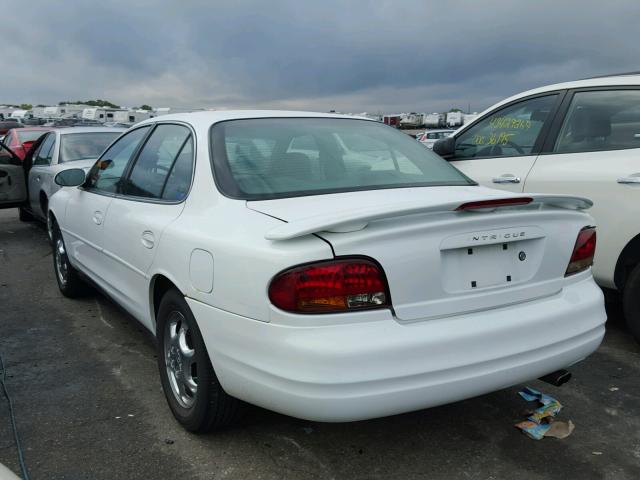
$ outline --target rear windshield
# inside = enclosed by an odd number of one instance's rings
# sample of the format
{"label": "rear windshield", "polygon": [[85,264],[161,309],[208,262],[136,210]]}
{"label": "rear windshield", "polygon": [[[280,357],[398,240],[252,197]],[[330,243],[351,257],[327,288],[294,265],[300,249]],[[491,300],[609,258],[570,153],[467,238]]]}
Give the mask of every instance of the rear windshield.
{"label": "rear windshield", "polygon": [[121,132],[106,132],[69,133],[61,135],[61,139],[59,157],[59,162],[66,162],[89,159],[97,159],[100,155]]}
{"label": "rear windshield", "polygon": [[476,184],[445,161],[402,132],[376,122],[360,120],[323,118],[264,118],[221,122],[211,128],[211,137],[214,169],[218,186],[224,194],[233,198],[259,200],[328,193],[417,186],[470,185]]}
{"label": "rear windshield", "polygon": [[43,135],[47,133],[47,131],[32,131],[26,130],[28,131],[17,131],[16,133],[18,137],[20,143],[31,141],[35,141]]}

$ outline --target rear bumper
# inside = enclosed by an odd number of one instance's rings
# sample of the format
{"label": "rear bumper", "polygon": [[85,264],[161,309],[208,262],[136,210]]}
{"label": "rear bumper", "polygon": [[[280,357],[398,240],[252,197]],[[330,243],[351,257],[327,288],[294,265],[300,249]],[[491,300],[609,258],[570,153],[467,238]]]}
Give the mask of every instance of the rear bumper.
{"label": "rear bumper", "polygon": [[604,335],[605,312],[602,292],[589,277],[564,288],[558,295],[521,304],[466,315],[406,324],[397,323],[388,311],[368,312],[373,320],[349,324],[299,327],[271,324],[245,318],[187,299],[198,322],[215,369],[223,388],[231,395],[268,409],[296,417],[319,421],[351,421],[390,415],[448,403],[490,392],[541,376],[579,361],[597,349]]}

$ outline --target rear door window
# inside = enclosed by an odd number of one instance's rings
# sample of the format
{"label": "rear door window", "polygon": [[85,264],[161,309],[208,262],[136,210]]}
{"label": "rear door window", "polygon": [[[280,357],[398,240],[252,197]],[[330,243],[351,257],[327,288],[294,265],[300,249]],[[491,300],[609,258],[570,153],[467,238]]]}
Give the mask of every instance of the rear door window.
{"label": "rear door window", "polygon": [[[137,158],[129,176],[123,184],[122,194],[156,199],[163,198],[163,190],[174,167],[174,163],[179,157],[190,137],[190,130],[184,126],[171,124],[162,124],[157,126],[146,142]],[[172,189],[177,188],[176,192],[182,191],[180,187],[172,185]],[[184,169],[184,159],[179,168]],[[175,175],[185,175],[182,170]],[[171,182],[176,182],[180,179],[174,178]],[[189,149],[188,147],[185,156]]]}
{"label": "rear door window", "polygon": [[122,176],[132,156],[140,143],[144,138],[149,130],[150,126],[145,126],[137,129],[121,137],[106,150],[90,170],[88,177],[87,188],[110,193],[116,193],[119,191]]}
{"label": "rear door window", "polygon": [[456,140],[456,146],[454,160],[460,160],[484,157],[488,158],[530,155],[536,153],[535,149],[539,143],[538,139],[544,125],[551,120],[551,114],[558,98],[558,94],[532,98],[504,108],[486,117],[459,135]]}
{"label": "rear door window", "polygon": [[555,144],[555,153],[574,153],[578,152],[640,148],[640,90],[612,90],[608,91],[589,91],[575,92]]}
{"label": "rear door window", "polygon": [[51,162],[53,154],[53,149],[56,137],[55,133],[49,133],[42,143],[36,155],[33,160],[33,165],[49,165]]}

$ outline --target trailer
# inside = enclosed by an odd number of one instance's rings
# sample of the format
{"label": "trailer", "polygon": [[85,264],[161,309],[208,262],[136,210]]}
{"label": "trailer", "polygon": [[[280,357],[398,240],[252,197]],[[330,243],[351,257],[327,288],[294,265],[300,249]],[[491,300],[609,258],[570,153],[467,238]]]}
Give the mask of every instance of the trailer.
{"label": "trailer", "polygon": [[400,123],[402,116],[399,114],[390,114],[388,115],[383,115],[383,119],[382,120],[384,124],[391,126],[395,128],[400,128]]}
{"label": "trailer", "polygon": [[474,112],[473,114],[463,114],[463,125],[469,123],[473,121],[480,116],[478,112]]}
{"label": "trailer", "polygon": [[427,115],[424,120],[424,124],[426,128],[441,128],[445,125],[444,118],[444,114],[435,112]]}
{"label": "trailer", "polygon": [[446,123],[447,127],[452,128],[456,128],[463,125],[463,112],[457,111],[447,113],[446,118]]}
{"label": "trailer", "polygon": [[412,112],[412,113],[404,115],[400,122],[400,128],[414,129],[424,127],[425,114]]}

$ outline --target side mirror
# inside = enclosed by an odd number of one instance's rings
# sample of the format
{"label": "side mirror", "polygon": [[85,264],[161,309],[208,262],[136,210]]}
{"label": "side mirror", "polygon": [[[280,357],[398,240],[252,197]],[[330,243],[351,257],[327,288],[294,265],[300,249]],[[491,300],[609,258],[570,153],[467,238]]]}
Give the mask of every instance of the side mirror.
{"label": "side mirror", "polygon": [[450,136],[436,141],[433,146],[433,152],[446,159],[453,157],[455,153],[455,148],[456,140],[454,136]]}
{"label": "side mirror", "polygon": [[82,185],[85,181],[86,175],[84,170],[80,168],[71,168],[60,172],[56,175],[54,180],[56,184],[60,186],[73,187]]}

